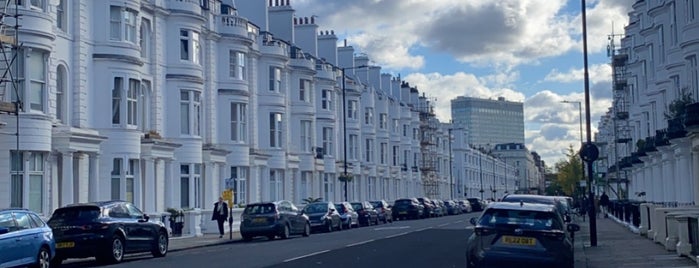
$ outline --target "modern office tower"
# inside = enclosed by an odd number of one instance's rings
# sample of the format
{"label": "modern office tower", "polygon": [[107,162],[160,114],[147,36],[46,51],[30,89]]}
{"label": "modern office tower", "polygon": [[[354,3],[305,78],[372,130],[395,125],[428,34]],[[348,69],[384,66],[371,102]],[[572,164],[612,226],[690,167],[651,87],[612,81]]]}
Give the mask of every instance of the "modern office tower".
{"label": "modern office tower", "polygon": [[455,99],[451,100],[451,115],[454,125],[465,128],[468,132],[467,143],[477,147],[491,148],[497,144],[506,143],[524,143],[524,128],[523,103],[508,101],[503,97],[496,99],[484,99],[460,96]]}

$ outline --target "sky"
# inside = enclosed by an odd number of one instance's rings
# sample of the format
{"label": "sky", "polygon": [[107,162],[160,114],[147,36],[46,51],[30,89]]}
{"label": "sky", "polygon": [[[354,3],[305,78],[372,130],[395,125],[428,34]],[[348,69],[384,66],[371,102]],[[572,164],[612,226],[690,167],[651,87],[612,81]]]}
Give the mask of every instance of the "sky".
{"label": "sky", "polygon": [[[527,148],[538,153],[550,168],[565,157],[565,152],[571,145],[577,150],[580,145],[580,111],[577,104],[564,102],[581,102],[585,123],[584,66],[582,24],[582,1],[569,0],[296,0],[290,2],[299,17],[315,16],[320,31],[333,30],[342,44],[346,40],[357,52],[367,54],[373,65],[382,66],[382,72],[399,76],[429,97],[436,99],[436,115],[443,123],[450,120],[450,100],[460,96],[491,98],[504,97],[508,100],[524,102],[525,140]],[[591,132],[593,139],[601,116],[611,107],[612,99],[610,58],[606,55],[610,34],[621,35],[628,22],[628,14],[635,0],[587,0],[586,9]],[[587,140],[586,127],[583,126],[583,139]]]}

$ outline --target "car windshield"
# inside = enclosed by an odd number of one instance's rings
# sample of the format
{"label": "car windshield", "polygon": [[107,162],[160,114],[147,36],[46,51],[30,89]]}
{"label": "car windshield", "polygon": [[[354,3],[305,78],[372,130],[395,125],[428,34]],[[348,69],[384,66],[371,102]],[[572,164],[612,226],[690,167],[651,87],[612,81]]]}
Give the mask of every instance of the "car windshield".
{"label": "car windshield", "polygon": [[328,211],[327,204],[321,203],[317,203],[319,204],[310,204],[305,206],[307,207],[304,207],[304,211],[307,213],[323,213]]}
{"label": "car windshield", "polygon": [[363,209],[363,205],[360,203],[353,203],[351,204],[354,210],[361,210]]}
{"label": "car windshield", "polygon": [[98,218],[100,214],[100,208],[95,206],[80,206],[78,207],[70,207],[60,208],[55,211],[51,217],[49,221],[91,221]]}
{"label": "car windshield", "polygon": [[345,205],[343,204],[336,204],[336,208],[339,213],[345,213],[346,211]]}
{"label": "car windshield", "polygon": [[395,200],[395,205],[411,205],[412,203],[412,201],[410,200],[397,200],[396,202]]}
{"label": "car windshield", "polygon": [[515,226],[519,228],[523,228],[533,230],[562,230],[562,225],[556,218],[554,213],[539,211],[516,210],[496,209],[491,209],[484,212],[479,221],[479,225],[491,227],[502,227]]}
{"label": "car windshield", "polygon": [[378,208],[382,207],[382,202],[376,201],[372,202],[370,202],[371,204],[374,208]]}
{"label": "car windshield", "polygon": [[256,204],[252,205],[247,205],[244,211],[244,214],[250,215],[261,214],[266,214],[275,213],[276,211],[274,204]]}

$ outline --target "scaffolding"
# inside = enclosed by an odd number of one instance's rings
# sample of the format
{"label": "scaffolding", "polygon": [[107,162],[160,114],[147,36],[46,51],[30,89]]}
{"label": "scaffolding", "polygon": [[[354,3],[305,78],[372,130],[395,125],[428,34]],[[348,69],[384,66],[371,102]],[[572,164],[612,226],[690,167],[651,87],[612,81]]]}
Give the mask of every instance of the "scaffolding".
{"label": "scaffolding", "polygon": [[21,103],[20,96],[17,87],[17,81],[15,78],[18,66],[14,63],[17,59],[17,52],[20,46],[17,42],[18,38],[19,16],[16,1],[7,0],[3,1],[0,0],[0,77],[0,113],[13,114],[18,115],[19,108]]}
{"label": "scaffolding", "polygon": [[418,98],[417,111],[419,113],[420,153],[421,157],[420,166],[421,175],[425,196],[432,199],[440,198],[439,178],[437,172],[437,167],[439,159],[437,152],[437,133],[439,129],[439,122],[435,115],[434,108],[435,99],[427,97],[424,94]]}
{"label": "scaffolding", "polygon": [[628,58],[628,54],[624,48],[616,48],[616,39],[624,37],[622,35],[616,34],[611,34],[608,38],[609,42],[608,47],[608,53],[612,62],[613,90],[613,105],[611,118],[612,122],[614,139],[613,146],[613,151],[614,161],[613,170],[608,170],[605,188],[609,188],[609,183],[616,183],[616,190],[612,189],[620,200],[628,197],[623,194],[628,188],[628,179],[625,171],[621,170],[624,166],[620,160],[620,145],[628,149],[632,140],[629,111],[629,102],[630,86],[628,83],[628,74],[627,70]]}

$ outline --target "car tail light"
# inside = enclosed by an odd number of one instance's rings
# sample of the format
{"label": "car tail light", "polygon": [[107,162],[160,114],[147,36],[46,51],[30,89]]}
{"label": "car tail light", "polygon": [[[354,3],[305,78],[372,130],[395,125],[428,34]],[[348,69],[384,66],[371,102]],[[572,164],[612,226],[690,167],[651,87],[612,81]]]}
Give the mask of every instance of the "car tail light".
{"label": "car tail light", "polygon": [[565,236],[565,234],[564,232],[556,231],[550,231],[548,232],[542,232],[541,234],[545,237],[551,238],[557,240],[563,240]]}
{"label": "car tail light", "polygon": [[474,230],[474,231],[477,236],[481,236],[490,235],[495,233],[495,230],[490,228],[482,227],[476,227]]}

